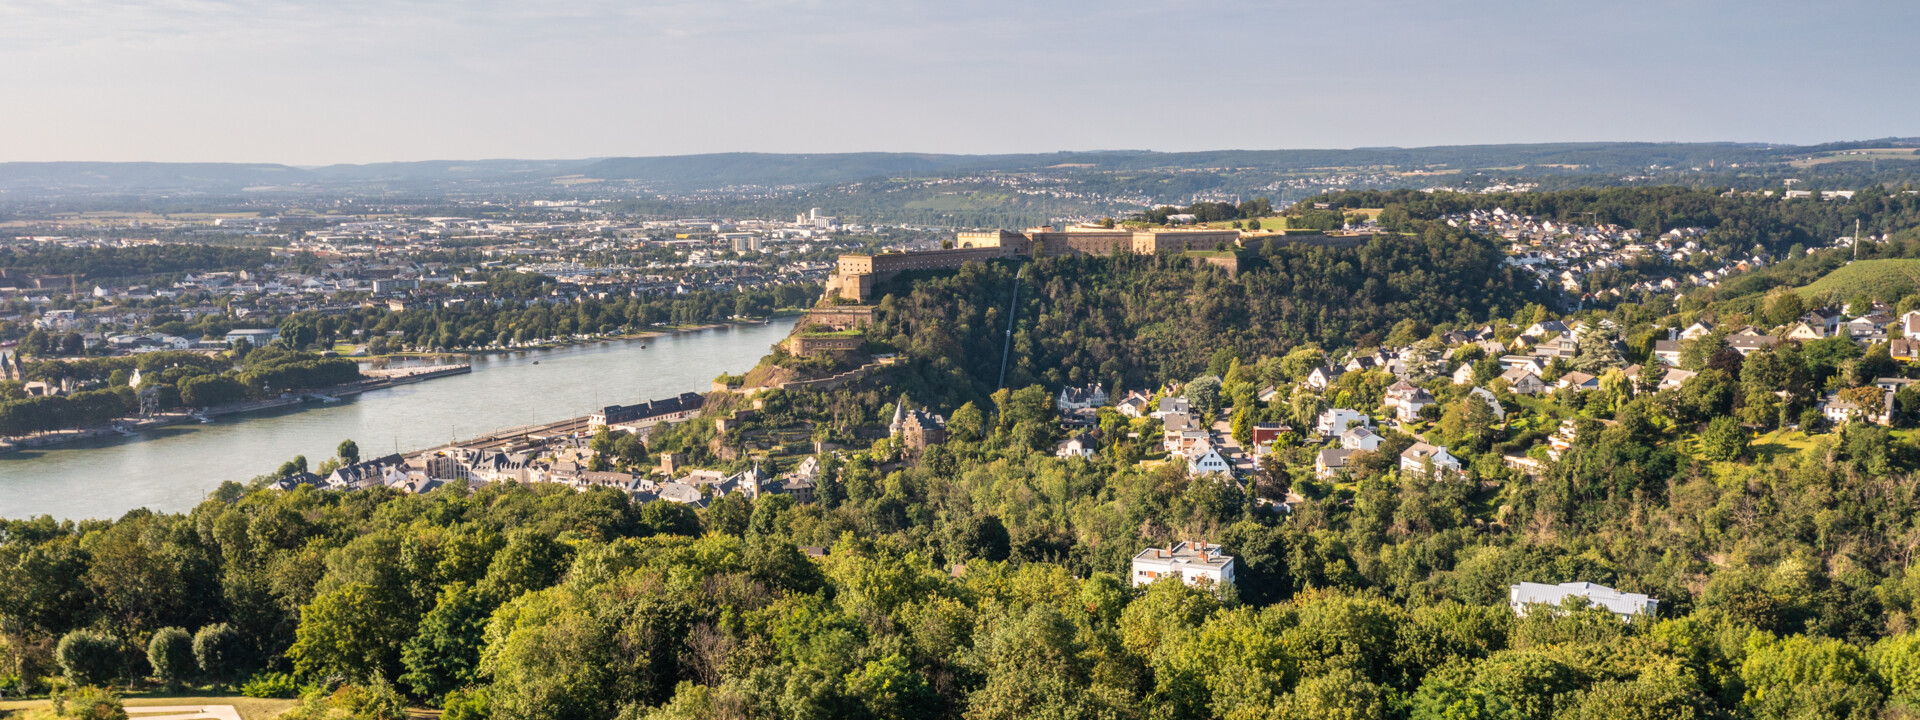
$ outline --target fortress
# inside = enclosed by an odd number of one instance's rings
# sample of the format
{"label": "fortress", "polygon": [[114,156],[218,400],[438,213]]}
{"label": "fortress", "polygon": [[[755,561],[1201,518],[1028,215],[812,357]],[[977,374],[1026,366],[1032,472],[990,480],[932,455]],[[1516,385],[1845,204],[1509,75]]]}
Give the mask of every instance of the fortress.
{"label": "fortress", "polygon": [[[1321,234],[1246,233],[1235,229],[1136,229],[1077,226],[1061,230],[1041,226],[1021,232],[1005,230],[958,232],[949,249],[925,251],[841,255],[825,286],[825,296],[797,325],[786,346],[795,355],[848,352],[859,347],[864,340],[849,333],[872,322],[874,285],[906,271],[956,269],[969,262],[1007,258],[1077,255],[1109,256],[1119,253],[1151,254],[1232,249],[1257,249],[1273,242],[1341,247],[1363,245],[1370,236],[1332,236]],[[1223,268],[1230,276],[1238,271],[1237,257],[1216,254],[1204,257],[1205,262]]]}
{"label": "fortress", "polygon": [[1241,247],[1242,230],[1197,229],[1113,229],[1093,227],[1074,227],[1063,230],[1042,227],[1020,232],[1004,230],[958,232],[951,249],[898,253],[840,255],[835,273],[829,278],[826,289],[829,300],[839,298],[865,304],[871,298],[874,284],[909,270],[954,269],[968,262],[1014,257],[1036,257],[1080,254],[1105,256],[1121,252],[1147,254]]}

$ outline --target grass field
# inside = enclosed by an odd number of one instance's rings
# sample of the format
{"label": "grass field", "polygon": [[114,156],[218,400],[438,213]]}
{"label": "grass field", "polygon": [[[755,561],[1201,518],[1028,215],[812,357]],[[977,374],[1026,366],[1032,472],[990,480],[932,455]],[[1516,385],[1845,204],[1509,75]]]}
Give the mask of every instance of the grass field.
{"label": "grass field", "polygon": [[1893,301],[1920,288],[1920,259],[1876,259],[1855,262],[1840,268],[1812,283],[1796,290],[1803,298],[1816,299],[1836,294],[1843,302],[1862,292],[1884,300]]}
{"label": "grass field", "polygon": [[1866,161],[1877,159],[1912,160],[1920,156],[1920,149],[1912,148],[1878,148],[1828,152],[1819,154],[1813,157],[1792,161],[1788,164],[1794,167],[1808,167],[1823,164],[1854,161]]}
{"label": "grass field", "polygon": [[1754,439],[1750,446],[1754,456],[1761,460],[1770,460],[1778,456],[1796,454],[1812,446],[1812,439],[1807,435],[1799,431],[1782,429],[1763,434]]}
{"label": "grass field", "polygon": [[[1275,216],[1256,218],[1261,224],[1263,230],[1285,230],[1287,226],[1285,216]],[[1248,220],[1227,220],[1200,224],[1200,226],[1216,229],[1232,229],[1233,223],[1239,222],[1245,225]]]}
{"label": "grass field", "polygon": [[[281,713],[294,706],[297,701],[289,699],[270,699],[254,698],[236,695],[172,695],[156,693],[136,693],[125,696],[124,703],[127,707],[148,706],[194,705],[232,705],[244,720],[265,720]],[[9,717],[18,715],[20,711],[49,707],[49,700],[26,700],[22,701],[0,701],[0,717]]]}

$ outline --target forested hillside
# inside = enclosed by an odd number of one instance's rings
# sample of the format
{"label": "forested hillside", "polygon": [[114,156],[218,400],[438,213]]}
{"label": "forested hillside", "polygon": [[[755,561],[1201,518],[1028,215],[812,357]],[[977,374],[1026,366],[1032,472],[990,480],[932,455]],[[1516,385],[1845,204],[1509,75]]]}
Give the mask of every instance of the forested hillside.
{"label": "forested hillside", "polygon": [[[663,501],[636,506],[618,491],[512,486],[403,495],[385,489],[348,493],[225,490],[184,516],[135,512],[115,522],[10,521],[0,525],[1,684],[43,687],[48,675],[88,684],[144,677],[239,686],[263,696],[319,689],[289,718],[379,718],[402,702],[445,705],[448,719],[768,718],[1709,718],[1873,718],[1906,706],[1920,682],[1920,634],[1911,632],[1916,590],[1904,571],[1916,536],[1914,477],[1845,443],[1766,472],[1719,477],[1684,459],[1640,446],[1631,431],[1608,432],[1548,483],[1512,485],[1492,523],[1475,487],[1379,473],[1281,517],[1225,483],[1134,467],[1124,452],[1071,463],[1030,451],[1017,426],[1047,421],[1048,393],[1037,388],[1007,396],[997,414],[954,413],[956,438],[914,467],[885,472],[886,443],[829,470],[819,504],[723,499],[702,511]],[[1195,535],[1221,542],[1242,565],[1237,587],[1220,595],[1172,582],[1130,589],[1124,562],[1142,546]],[[1504,605],[1507,583],[1580,579],[1657,594],[1662,620],[1625,623],[1601,611],[1539,612],[1520,620]],[[801,545],[832,546],[822,560],[804,557]],[[155,666],[170,654],[196,658],[182,666]]]}
{"label": "forested hillside", "polygon": [[[1411,236],[1381,234],[1361,248],[1343,249],[1297,245],[1272,245],[1244,256],[1242,272],[1233,277],[1196,259],[1179,256],[1050,257],[1025,266],[1006,385],[1106,383],[1109,387],[1138,387],[1201,373],[1217,355],[1279,356],[1307,342],[1333,348],[1377,346],[1399,324],[1471,323],[1510,314],[1542,298],[1532,277],[1502,265],[1502,255],[1488,240],[1440,224],[1423,222],[1409,228]],[[907,274],[891,286],[895,292],[882,300],[871,338],[892,344],[931,365],[928,383],[911,389],[925,400],[950,407],[990,392],[998,379],[1015,271],[1012,265],[969,266],[953,274]]]}

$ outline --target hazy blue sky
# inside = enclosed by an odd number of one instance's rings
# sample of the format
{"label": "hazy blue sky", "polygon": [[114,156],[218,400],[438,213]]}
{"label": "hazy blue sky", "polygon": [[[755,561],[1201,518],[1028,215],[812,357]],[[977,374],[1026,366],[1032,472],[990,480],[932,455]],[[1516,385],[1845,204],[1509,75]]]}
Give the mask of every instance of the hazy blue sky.
{"label": "hazy blue sky", "polygon": [[1012,152],[1110,148],[1183,149],[1336,147],[1590,140],[1727,140],[1802,143],[1920,134],[1920,3],[1768,0],[1396,2],[867,1],[169,0],[0,0],[0,160],[135,160],[317,163],[502,157],[549,158],[740,151],[817,152],[853,151]]}

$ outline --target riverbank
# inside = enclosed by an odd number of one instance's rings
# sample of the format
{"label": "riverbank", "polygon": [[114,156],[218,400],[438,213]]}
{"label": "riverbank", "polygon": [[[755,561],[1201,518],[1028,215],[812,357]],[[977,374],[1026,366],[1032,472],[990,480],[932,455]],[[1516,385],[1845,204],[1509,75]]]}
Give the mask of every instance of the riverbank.
{"label": "riverbank", "polygon": [[770,325],[745,325],[632,341],[470,358],[473,372],[364,394],[335,403],[313,402],[216,419],[213,423],[190,422],[139,433],[135,437],[113,436],[0,455],[0,518],[24,518],[47,514],[60,518],[114,518],[140,506],[167,513],[190,510],[225,481],[245,482],[299,455],[316,460],[332,456],[341,440],[354,439],[366,457],[494,435],[511,444],[513,436],[566,431],[553,425],[571,422],[605,405],[634,403],[707,389],[715,375],[746,372],[793,328],[792,319],[778,319]]}
{"label": "riverbank", "polygon": [[[0,456],[25,449],[50,447],[85,440],[118,436],[131,437],[142,431],[193,422],[204,422],[209,418],[301,405],[310,401],[333,402],[340,398],[380,389],[471,371],[470,363],[462,371],[433,373],[423,377],[411,377],[412,372],[423,368],[378,369],[367,371],[362,375],[393,372],[397,374],[379,376],[391,380],[383,384],[364,381],[196,411],[176,411],[143,418],[123,418],[104,425],[80,429],[55,431],[17,439],[0,439]],[[652,339],[729,327],[750,327],[771,325],[776,318],[795,317],[803,313],[782,311],[757,321],[733,321],[666,328],[619,335],[605,335],[577,338],[562,342],[513,348],[413,353],[398,353],[375,356],[353,356],[348,359],[365,362],[458,356],[469,357],[557,350],[569,347]]]}
{"label": "riverbank", "polygon": [[669,326],[662,329],[614,335],[598,335],[574,338],[562,341],[509,347],[449,350],[445,351],[388,353],[380,355],[362,355],[342,356],[362,361],[372,361],[390,359],[408,359],[454,355],[469,356],[486,356],[545,350],[551,350],[610,342],[641,340],[729,327],[749,327],[773,324],[779,318],[799,317],[805,314],[805,310],[782,310],[758,321],[742,320],[692,325]]}
{"label": "riverbank", "polygon": [[118,435],[132,437],[141,432],[187,423],[208,423],[214,418],[288,407],[313,402],[329,403],[368,392],[472,372],[471,364],[453,365],[368,371],[380,375],[336,386],[286,393],[277,397],[191,410],[180,410],[139,418],[124,418],[102,426],[46,433],[13,440],[0,440],[0,454],[35,448],[43,448],[84,440]]}

